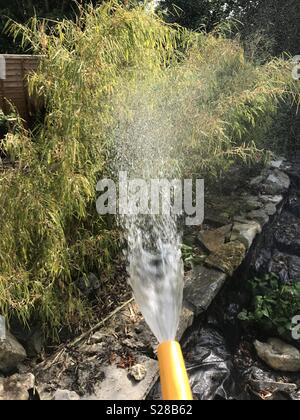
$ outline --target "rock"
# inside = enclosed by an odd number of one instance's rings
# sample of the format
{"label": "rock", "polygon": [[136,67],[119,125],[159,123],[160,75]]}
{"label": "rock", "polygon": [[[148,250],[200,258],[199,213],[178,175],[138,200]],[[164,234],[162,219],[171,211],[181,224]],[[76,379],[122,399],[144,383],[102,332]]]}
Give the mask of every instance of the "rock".
{"label": "rock", "polygon": [[78,394],[76,392],[67,390],[58,390],[54,393],[53,400],[80,400],[80,398]]}
{"label": "rock", "polygon": [[250,183],[251,188],[257,193],[257,192],[261,193],[265,195],[280,195],[284,193],[289,189],[290,185],[290,179],[288,175],[282,171],[277,168],[273,170],[269,170],[265,171],[259,176],[251,180]]}
{"label": "rock", "polygon": [[159,371],[158,366],[158,362],[147,357],[140,357],[137,364],[142,364],[146,370],[146,375],[142,381],[134,382],[130,378],[126,369],[119,368],[114,365],[103,366],[103,380],[95,384],[93,394],[84,396],[81,400],[141,400],[146,398],[150,390],[158,378]]}
{"label": "rock", "polygon": [[283,200],[283,196],[281,195],[262,195],[261,194],[260,199],[264,204],[275,204],[276,206],[282,202]]}
{"label": "rock", "polygon": [[261,176],[258,176],[250,180],[250,186],[256,189],[256,188],[260,187],[264,180],[265,179],[264,176],[260,175]]}
{"label": "rock", "polygon": [[260,201],[258,197],[254,196],[246,196],[245,199],[244,204],[244,208],[245,212],[251,211],[254,210],[258,210],[262,208],[263,206],[262,202]]}
{"label": "rock", "polygon": [[0,340],[0,371],[7,373],[14,369],[17,365],[25,360],[27,356],[24,348],[15,338],[11,333],[7,331],[4,339]]}
{"label": "rock", "polygon": [[286,372],[300,372],[300,353],[298,349],[292,346],[287,344],[280,340],[275,338],[271,338],[273,339],[269,339],[267,343],[262,343],[258,341],[255,341],[254,345],[256,349],[258,356],[270,367],[275,370]]}
{"label": "rock", "polygon": [[237,240],[243,243],[247,249],[251,249],[250,248],[256,236],[261,233],[262,230],[260,224],[254,221],[247,221],[249,222],[241,223],[236,223],[234,224],[232,233],[231,237],[231,241],[235,241]]}
{"label": "rock", "polygon": [[217,228],[228,225],[229,222],[230,224],[230,215],[225,212],[219,212],[218,210],[211,208],[210,208],[205,211],[205,223],[207,223]]}
{"label": "rock", "polygon": [[263,188],[265,193],[267,194],[276,195],[284,193],[289,189],[290,185],[290,179],[288,175],[287,175],[283,172],[277,169],[275,169],[275,170],[271,172],[267,178]]}
{"label": "rock", "polygon": [[298,400],[299,402],[300,398],[300,390],[298,390],[298,391],[291,395],[291,399],[294,400]]}
{"label": "rock", "polygon": [[276,214],[277,212],[277,208],[275,204],[271,203],[267,204],[264,208],[264,210],[269,217],[270,215],[270,217]]}
{"label": "rock", "polygon": [[16,374],[10,377],[6,378],[0,378],[0,400],[29,400],[30,396],[29,391],[34,389],[35,379],[34,375],[30,373],[26,374]]}
{"label": "rock", "polygon": [[196,316],[208,309],[212,302],[219,292],[224,284],[226,280],[226,274],[216,270],[207,268],[203,266],[195,266],[193,270],[192,276],[187,282],[184,289],[184,301],[187,306],[194,312]]}
{"label": "rock", "polygon": [[141,381],[146,377],[147,371],[146,367],[144,365],[140,364],[135,364],[137,365],[132,366],[129,371],[130,376],[132,376],[137,382]]}
{"label": "rock", "polygon": [[244,259],[246,252],[246,248],[244,244],[238,241],[234,241],[226,244],[219,248],[218,251],[208,257],[205,261],[205,265],[211,267],[216,268],[222,271],[230,276],[232,276],[235,271],[240,265]]}
{"label": "rock", "polygon": [[177,341],[180,341],[183,335],[187,329],[191,326],[192,326],[194,319],[194,313],[188,308],[184,306],[182,309],[181,315],[180,317],[179,324],[176,337]]}
{"label": "rock", "polygon": [[284,160],[282,159],[277,159],[279,160],[274,160],[270,162],[270,167],[274,169],[280,169],[284,162]]}
{"label": "rock", "polygon": [[215,251],[219,248],[225,243],[227,238],[231,231],[232,227],[232,225],[230,224],[217,229],[211,230],[201,231],[198,235],[198,240],[204,249],[210,252],[214,252]]}
{"label": "rock", "polygon": [[260,225],[262,227],[264,227],[269,221],[270,220],[268,215],[267,214],[264,210],[255,210],[248,213],[247,212],[246,218],[248,219],[257,221]]}
{"label": "rock", "polygon": [[290,395],[295,393],[299,387],[294,383],[288,383],[277,380],[277,378],[267,372],[265,372],[258,368],[254,367],[251,369],[251,373],[248,382],[254,394],[265,400],[272,400],[278,393],[282,393]]}

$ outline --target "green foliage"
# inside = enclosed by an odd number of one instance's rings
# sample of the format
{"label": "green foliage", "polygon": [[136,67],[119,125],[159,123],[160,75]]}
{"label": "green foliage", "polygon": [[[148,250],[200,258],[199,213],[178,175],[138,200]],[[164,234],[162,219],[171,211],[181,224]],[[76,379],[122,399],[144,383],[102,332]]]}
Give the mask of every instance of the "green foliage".
{"label": "green foliage", "polygon": [[300,27],[299,23],[300,13],[300,2],[292,0],[286,0],[283,2],[280,0],[261,0],[254,2],[250,2],[247,0],[237,0],[240,6],[240,10],[236,12],[238,18],[244,24],[241,30],[241,35],[247,42],[257,33],[261,33],[265,34],[265,38],[272,40],[272,46],[271,51],[273,55],[278,55],[287,52],[293,55],[299,54],[299,49]]}
{"label": "green foliage", "polygon": [[270,333],[275,331],[280,336],[286,339],[291,339],[292,323],[292,319],[300,313],[300,283],[282,285],[276,275],[270,274],[261,279],[256,278],[250,282],[251,292],[253,298],[251,311],[245,310],[239,314],[239,319]]}
{"label": "green foliage", "polygon": [[299,23],[300,11],[300,3],[294,0],[259,0],[255,1],[243,0],[162,0],[160,6],[166,15],[166,20],[173,23],[177,23],[185,27],[195,30],[201,30],[204,28],[209,32],[221,23],[229,19],[233,19],[239,23],[238,30],[246,45],[253,42],[253,38],[261,37],[261,47],[267,43],[269,47],[269,51],[274,55],[279,55],[284,52],[288,52],[293,55],[299,54],[299,49],[300,27]]}
{"label": "green foliage", "polygon": [[170,22],[179,24],[190,29],[197,30],[201,30],[205,29],[210,32],[215,26],[221,22],[227,17],[230,10],[229,4],[232,2],[225,0],[162,0],[160,6],[166,15],[166,19]]}
{"label": "green foliage", "polygon": [[188,245],[184,244],[183,244],[181,248],[182,258],[184,262],[185,267],[187,268],[191,268],[192,265],[195,257],[195,252],[194,248]]}
{"label": "green foliage", "polygon": [[[12,19],[17,22],[23,24],[27,22],[31,17],[36,16],[41,19],[57,20],[68,19],[76,20],[82,6],[89,5],[98,5],[105,2],[107,0],[25,0],[27,1],[19,0],[0,0],[0,53],[18,53],[24,51],[19,38],[16,43],[13,42],[11,37],[4,33],[3,29],[4,29],[9,19]],[[138,0],[119,0],[119,3],[124,4],[128,7],[132,4],[138,3]]]}
{"label": "green foliage", "polygon": [[279,104],[285,98],[294,98],[299,91],[300,85],[294,84],[291,75],[291,64],[287,61],[276,59],[270,61],[263,65],[258,64],[246,58],[244,51],[237,41],[228,39],[217,33],[198,37],[197,44],[190,47],[187,58],[182,65],[179,80],[175,86],[185,83],[189,84],[189,98],[184,113],[185,122],[182,142],[185,153],[184,167],[204,175],[208,173],[219,175],[225,170],[238,158],[246,162],[262,161],[264,154],[263,150],[267,144],[269,131],[277,114]]}
{"label": "green foliage", "polygon": [[160,18],[141,7],[122,7],[116,2],[105,2],[101,7],[81,9],[77,21],[67,20],[52,22],[32,18],[28,25],[12,24],[10,33],[21,40],[21,46],[43,56],[39,70],[29,78],[30,93],[43,97],[46,108],[45,124],[28,133],[21,126],[1,142],[0,150],[12,163],[12,167],[0,174],[0,312],[9,317],[17,317],[25,324],[35,317],[54,332],[62,325],[73,325],[86,318],[87,304],[75,286],[75,280],[88,272],[111,273],[120,244],[119,233],[114,220],[97,216],[95,209],[95,187],[98,180],[109,174],[117,128],[129,130],[139,114],[146,117],[140,122],[164,143],[167,136],[174,141],[171,165],[178,167],[183,175],[219,176],[237,159],[252,162],[261,159],[266,132],[282,98],[292,95],[290,63],[275,59],[262,66],[247,59],[241,46],[236,40],[228,40],[220,31],[209,35],[192,33],[179,27],[165,24]]}

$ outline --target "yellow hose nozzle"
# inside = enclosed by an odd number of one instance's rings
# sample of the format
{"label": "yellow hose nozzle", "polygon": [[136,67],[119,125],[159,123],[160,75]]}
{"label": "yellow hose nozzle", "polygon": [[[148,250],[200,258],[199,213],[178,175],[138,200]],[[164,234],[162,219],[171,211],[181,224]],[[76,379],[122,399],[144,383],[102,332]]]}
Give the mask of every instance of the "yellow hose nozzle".
{"label": "yellow hose nozzle", "polygon": [[160,374],[162,393],[163,400],[191,400],[193,399],[188,377],[180,345],[177,341],[166,341],[159,345],[158,350],[158,357],[160,370]]}

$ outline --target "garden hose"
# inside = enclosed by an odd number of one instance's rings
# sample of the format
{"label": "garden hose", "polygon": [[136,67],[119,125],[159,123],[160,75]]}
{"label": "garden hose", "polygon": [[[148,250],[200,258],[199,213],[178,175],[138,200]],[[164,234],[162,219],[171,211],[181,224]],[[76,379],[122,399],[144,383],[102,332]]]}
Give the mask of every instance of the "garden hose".
{"label": "garden hose", "polygon": [[191,400],[193,399],[188,377],[180,345],[177,341],[167,341],[160,344],[158,348],[158,356],[160,371],[160,376],[162,392],[162,396],[164,400]]}

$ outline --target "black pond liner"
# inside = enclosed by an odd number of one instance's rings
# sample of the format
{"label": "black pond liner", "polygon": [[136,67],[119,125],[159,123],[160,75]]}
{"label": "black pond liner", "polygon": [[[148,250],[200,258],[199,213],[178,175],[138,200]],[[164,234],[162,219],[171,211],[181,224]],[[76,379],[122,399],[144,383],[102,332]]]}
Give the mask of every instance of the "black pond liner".
{"label": "black pond liner", "polygon": [[239,371],[235,368],[232,360],[232,356],[226,345],[224,338],[219,332],[212,328],[203,327],[193,331],[184,346],[184,352],[194,398],[198,400],[250,400],[250,396],[241,388],[242,378]]}

